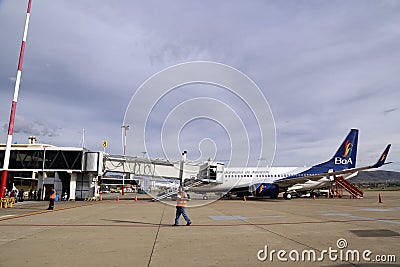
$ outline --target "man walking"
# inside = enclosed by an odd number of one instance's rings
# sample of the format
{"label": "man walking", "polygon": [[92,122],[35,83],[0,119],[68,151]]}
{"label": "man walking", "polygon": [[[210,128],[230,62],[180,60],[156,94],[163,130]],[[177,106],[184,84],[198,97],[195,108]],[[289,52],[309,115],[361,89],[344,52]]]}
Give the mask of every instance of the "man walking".
{"label": "man walking", "polygon": [[184,218],[187,223],[186,222],[186,226],[190,226],[192,222],[191,221],[189,217],[187,216],[186,211],[186,206],[188,198],[187,194],[184,192],[182,187],[180,186],[178,190],[177,196],[177,200],[176,213],[175,224],[172,226],[178,226],[179,224],[179,219],[182,214]]}

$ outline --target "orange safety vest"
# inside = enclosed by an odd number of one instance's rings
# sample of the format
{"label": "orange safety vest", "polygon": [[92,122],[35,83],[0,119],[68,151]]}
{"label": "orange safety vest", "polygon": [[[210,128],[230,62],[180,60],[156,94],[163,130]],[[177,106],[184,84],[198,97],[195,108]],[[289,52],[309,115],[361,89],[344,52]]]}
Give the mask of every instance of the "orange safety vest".
{"label": "orange safety vest", "polygon": [[[182,207],[186,207],[187,202],[186,198],[187,200],[187,194],[184,192],[180,193],[178,193],[177,206]],[[180,196],[181,198],[178,197]]]}
{"label": "orange safety vest", "polygon": [[56,191],[52,191],[54,192],[50,195],[50,199],[55,199],[56,197]]}

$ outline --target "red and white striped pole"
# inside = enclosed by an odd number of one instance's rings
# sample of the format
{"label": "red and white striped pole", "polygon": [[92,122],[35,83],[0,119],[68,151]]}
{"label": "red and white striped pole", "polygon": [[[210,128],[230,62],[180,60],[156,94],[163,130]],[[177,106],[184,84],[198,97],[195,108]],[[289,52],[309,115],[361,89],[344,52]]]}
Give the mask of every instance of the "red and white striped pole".
{"label": "red and white striped pole", "polygon": [[23,38],[21,47],[17,73],[14,91],[14,94],[12,102],[10,118],[8,130],[8,134],[4,159],[3,168],[1,179],[0,198],[3,198],[5,194],[6,185],[8,177],[8,171],[11,147],[15,116],[19,90],[22,71],[22,66],[25,47],[27,35],[30,16],[31,2],[33,0],[28,0],[28,5],[25,24]]}

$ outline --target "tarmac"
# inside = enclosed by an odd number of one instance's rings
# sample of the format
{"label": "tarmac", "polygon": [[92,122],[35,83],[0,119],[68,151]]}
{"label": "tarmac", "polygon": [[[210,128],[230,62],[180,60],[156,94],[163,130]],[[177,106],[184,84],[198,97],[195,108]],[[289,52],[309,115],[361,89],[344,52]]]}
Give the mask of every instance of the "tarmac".
{"label": "tarmac", "polygon": [[[46,211],[48,202],[28,201],[16,204],[13,208],[0,209],[0,266],[169,266],[354,266],[400,266],[400,191],[370,191],[363,199],[335,198],[276,200],[220,200],[207,205],[188,209],[188,214],[194,224],[186,226],[182,217],[180,227],[172,227],[176,208],[172,205],[150,201],[141,197],[136,202],[131,198],[119,200],[104,200],[100,202],[56,202],[55,211]],[[382,202],[378,202],[380,193]]]}

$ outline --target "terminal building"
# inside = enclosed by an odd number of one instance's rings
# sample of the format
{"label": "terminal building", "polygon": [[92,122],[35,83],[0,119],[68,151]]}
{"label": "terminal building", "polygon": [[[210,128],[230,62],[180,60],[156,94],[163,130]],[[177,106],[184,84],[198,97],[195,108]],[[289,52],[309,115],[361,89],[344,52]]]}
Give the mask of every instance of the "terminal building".
{"label": "terminal building", "polygon": [[[51,187],[55,189],[60,196],[65,196],[70,200],[81,199],[98,195],[99,188],[98,179],[102,174],[102,152],[96,152],[90,151],[84,148],[68,147],[60,147],[44,144],[37,144],[33,141],[28,144],[13,144],[10,152],[9,171],[6,188],[9,191],[15,189],[27,191],[29,190],[36,191],[38,199],[46,199]],[[3,166],[5,151],[5,145],[0,145],[0,159],[1,169]]]}

